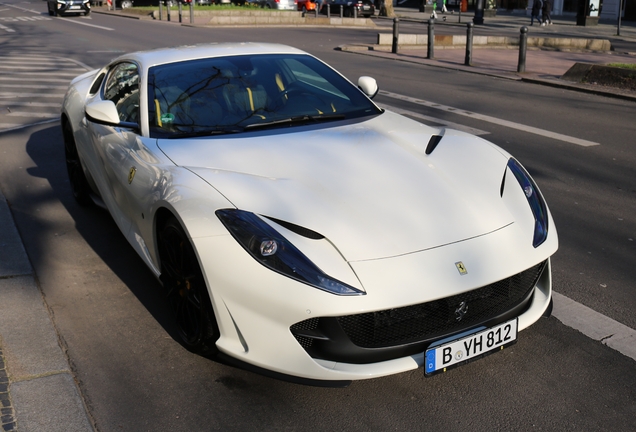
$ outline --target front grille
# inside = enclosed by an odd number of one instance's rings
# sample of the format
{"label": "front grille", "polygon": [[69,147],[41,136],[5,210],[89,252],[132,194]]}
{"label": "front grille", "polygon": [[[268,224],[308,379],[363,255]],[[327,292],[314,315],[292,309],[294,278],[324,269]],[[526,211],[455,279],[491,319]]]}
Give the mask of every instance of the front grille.
{"label": "front grille", "polygon": [[[302,346],[310,352],[319,348],[312,348],[312,339],[331,340],[335,344],[344,343],[337,335],[342,333],[354,345],[364,349],[394,347],[430,340],[453,334],[487,322],[505,314],[522,305],[528,300],[548,261],[546,261],[518,274],[483,287],[464,293],[431,302],[374,312],[330,318],[313,318],[293,325],[290,329]],[[340,329],[334,330],[334,319]],[[321,350],[326,349],[323,343]]]}

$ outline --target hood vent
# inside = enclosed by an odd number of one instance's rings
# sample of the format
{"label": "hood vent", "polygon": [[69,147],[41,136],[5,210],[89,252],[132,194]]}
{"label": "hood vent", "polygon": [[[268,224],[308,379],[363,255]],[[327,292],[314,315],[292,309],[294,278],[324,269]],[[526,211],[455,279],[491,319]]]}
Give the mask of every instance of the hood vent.
{"label": "hood vent", "polygon": [[438,135],[433,135],[430,139],[425,152],[429,156],[434,150],[437,146],[443,137],[444,136]]}

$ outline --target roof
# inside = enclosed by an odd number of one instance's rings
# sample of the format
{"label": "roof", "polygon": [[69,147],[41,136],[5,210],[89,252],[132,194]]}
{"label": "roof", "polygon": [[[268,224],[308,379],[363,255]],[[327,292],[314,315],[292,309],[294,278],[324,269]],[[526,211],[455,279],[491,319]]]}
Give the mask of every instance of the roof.
{"label": "roof", "polygon": [[134,52],[120,56],[115,60],[132,60],[146,68],[158,65],[196,59],[205,58],[251,54],[308,54],[293,47],[280,44],[245,42],[238,43],[209,43],[156,49],[145,51]]}

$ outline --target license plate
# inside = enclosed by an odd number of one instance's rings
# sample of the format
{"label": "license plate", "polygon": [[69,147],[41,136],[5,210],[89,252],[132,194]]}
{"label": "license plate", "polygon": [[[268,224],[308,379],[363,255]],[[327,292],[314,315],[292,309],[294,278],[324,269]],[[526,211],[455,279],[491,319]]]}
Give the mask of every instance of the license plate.
{"label": "license plate", "polygon": [[70,9],[79,9],[82,7],[78,6],[71,6]]}
{"label": "license plate", "polygon": [[431,375],[438,372],[442,372],[451,367],[458,366],[461,364],[490,353],[496,350],[500,350],[516,341],[517,337],[517,318],[491,328],[486,329],[438,346],[428,349],[425,356],[425,375]]}
{"label": "license plate", "polygon": [[365,10],[371,9],[370,8],[370,6],[366,5],[364,5],[362,9]]}

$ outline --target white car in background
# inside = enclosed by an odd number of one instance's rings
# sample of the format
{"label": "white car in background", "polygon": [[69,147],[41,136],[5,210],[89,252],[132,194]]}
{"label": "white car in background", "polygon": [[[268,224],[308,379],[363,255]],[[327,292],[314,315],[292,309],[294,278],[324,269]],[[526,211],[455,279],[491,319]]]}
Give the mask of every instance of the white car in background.
{"label": "white car in background", "polygon": [[127,54],[73,80],[64,99],[61,116],[67,167],[74,195],[79,203],[104,205],[134,249],[161,282],[174,311],[182,345],[195,353],[222,359],[260,373],[306,384],[340,386],[355,380],[384,376],[423,367],[423,374],[431,375],[514,343],[521,331],[551,311],[551,257],[559,245],[553,219],[535,182],[517,160],[501,148],[478,137],[450,129],[431,127],[382,109],[371,100],[379,90],[375,79],[361,76],[357,86],[320,60],[300,50],[276,44],[237,43],[188,46]]}

